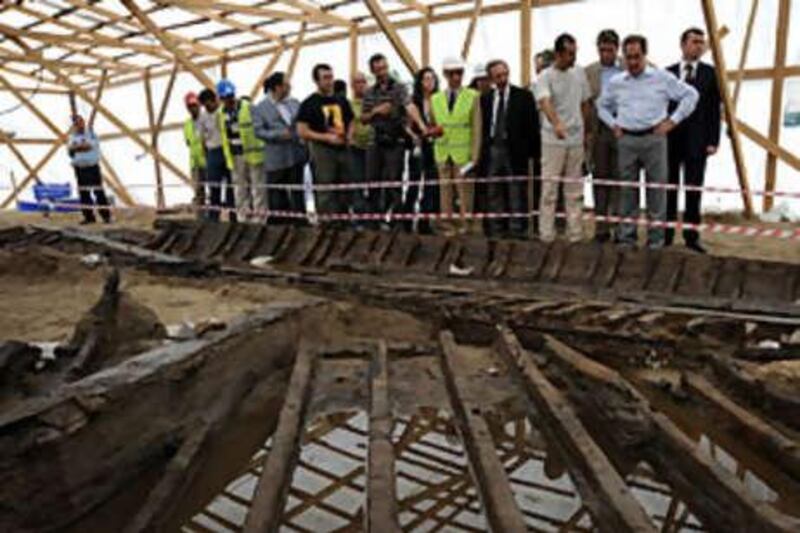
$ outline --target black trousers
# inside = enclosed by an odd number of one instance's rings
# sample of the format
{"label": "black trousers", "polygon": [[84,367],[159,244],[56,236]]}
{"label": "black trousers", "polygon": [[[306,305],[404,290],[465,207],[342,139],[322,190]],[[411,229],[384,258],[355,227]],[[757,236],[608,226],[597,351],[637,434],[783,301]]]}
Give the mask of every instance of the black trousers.
{"label": "black trousers", "polygon": [[208,149],[206,154],[207,164],[206,177],[209,190],[207,196],[210,208],[207,212],[208,220],[220,221],[220,207],[230,208],[229,219],[232,223],[236,221],[236,213],[231,209],[235,207],[234,192],[231,181],[231,175],[229,170],[226,165],[224,154],[222,148]]}
{"label": "black trousers", "polygon": [[371,145],[367,151],[367,177],[368,181],[396,182],[397,186],[384,187],[380,189],[380,208],[383,213],[391,212],[395,213],[402,212],[402,177],[404,165],[404,155],[405,149],[403,145],[399,143],[391,146]]}
{"label": "black trousers", "polygon": [[[414,213],[415,206],[419,197],[419,212],[423,215],[439,212],[440,204],[438,178],[438,170],[435,162],[433,146],[430,142],[424,142],[418,151],[410,150],[408,159],[409,169],[409,184],[403,209],[403,213]],[[421,218],[418,223],[418,232],[424,234],[433,234],[431,218]],[[409,232],[413,229],[412,220],[407,220],[404,225]],[[419,184],[424,181],[424,185]]]}
{"label": "black trousers", "polygon": [[79,190],[80,203],[84,206],[81,210],[84,220],[89,223],[95,222],[94,205],[101,206],[98,210],[101,217],[105,222],[109,222],[111,218],[109,209],[105,208],[109,203],[103,188],[101,174],[99,165],[84,167],[74,167]]}
{"label": "black trousers", "polygon": [[[288,211],[305,214],[306,210],[304,192],[302,188],[288,190],[284,189],[268,189],[268,205],[269,211]],[[266,182],[270,185],[278,184],[299,186],[303,186],[303,163],[289,167],[266,172]],[[274,216],[269,215],[268,222],[283,224],[302,224],[306,219],[297,217]]]}
{"label": "black trousers", "polygon": [[[515,180],[507,182],[487,182],[481,192],[482,199],[479,204],[485,212],[522,215],[528,212],[528,181]],[[486,219],[484,227],[487,236],[494,238],[514,238],[523,239],[527,237],[528,216],[516,216],[509,218]],[[517,176],[512,167],[508,152],[504,147],[492,146],[490,152],[489,177],[502,177]]]}
{"label": "black trousers", "polygon": [[[705,174],[707,157],[703,155],[686,155],[683,150],[671,147],[669,151],[669,172],[668,179],[670,184],[677,186],[680,182],[681,169],[683,169],[683,176],[684,184],[690,186],[703,186]],[[685,191],[685,207],[683,217],[685,223],[697,224],[701,223],[701,205],[702,191]],[[678,190],[667,190],[667,222],[676,222],[678,217]],[[684,240],[687,244],[699,242],[699,233],[693,229],[683,229]],[[675,232],[674,228],[667,228],[665,236],[665,245],[671,245],[674,239]]]}

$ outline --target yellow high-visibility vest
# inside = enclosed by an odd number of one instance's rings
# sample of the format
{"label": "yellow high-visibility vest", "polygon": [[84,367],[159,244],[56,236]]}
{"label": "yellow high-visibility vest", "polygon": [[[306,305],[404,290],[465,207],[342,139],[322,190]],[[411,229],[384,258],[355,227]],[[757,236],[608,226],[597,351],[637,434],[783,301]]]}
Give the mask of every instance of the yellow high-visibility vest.
{"label": "yellow high-visibility vest", "polygon": [[[255,136],[254,126],[252,121],[251,108],[251,103],[247,100],[240,100],[239,104],[238,119],[238,126],[243,149],[246,162],[251,165],[257,165],[264,163],[264,143]],[[226,121],[226,113],[224,106],[220,106],[217,116],[221,137],[223,150],[228,168],[232,171],[234,165],[231,147],[227,134]]]}
{"label": "yellow high-visibility vest", "polygon": [[190,169],[206,168],[205,152],[202,140],[197,132],[194,120],[190,116],[184,123],[184,127],[183,129],[185,141],[189,149],[190,159]]}
{"label": "yellow high-visibility vest", "polygon": [[456,165],[464,165],[473,159],[472,149],[473,107],[475,100],[478,96],[478,92],[469,88],[462,88],[459,93],[454,104],[452,111],[448,108],[448,96],[446,91],[440,91],[432,97],[431,104],[436,124],[443,128],[443,136],[435,140],[434,147],[435,160],[439,164],[443,164],[450,158]]}

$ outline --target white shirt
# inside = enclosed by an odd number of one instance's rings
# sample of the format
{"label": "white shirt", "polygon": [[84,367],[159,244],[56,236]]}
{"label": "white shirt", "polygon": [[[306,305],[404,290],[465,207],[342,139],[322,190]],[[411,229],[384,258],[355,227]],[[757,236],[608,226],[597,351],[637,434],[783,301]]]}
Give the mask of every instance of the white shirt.
{"label": "white shirt", "polygon": [[[500,100],[499,95],[499,91],[496,87],[493,91],[493,101],[492,105],[493,107],[491,128],[490,131],[490,138],[495,138],[495,127],[499,104]],[[504,89],[504,104],[506,110],[509,102],[510,84],[507,84]]]}
{"label": "white shirt", "polygon": [[690,61],[682,60],[680,63],[680,79],[685,82],[687,78],[687,73],[686,69],[687,65],[691,65],[692,69],[692,74],[695,78],[697,75],[697,71],[699,63],[699,60]]}

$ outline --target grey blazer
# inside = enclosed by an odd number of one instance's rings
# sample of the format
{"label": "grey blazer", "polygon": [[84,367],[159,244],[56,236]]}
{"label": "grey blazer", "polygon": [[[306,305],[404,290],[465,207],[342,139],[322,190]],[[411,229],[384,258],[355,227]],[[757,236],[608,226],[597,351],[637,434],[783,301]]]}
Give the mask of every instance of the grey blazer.
{"label": "grey blazer", "polygon": [[[264,167],[267,172],[288,168],[306,161],[306,149],[301,143],[296,131],[296,119],[300,104],[298,100],[290,98],[285,101],[291,112],[291,122],[287,123],[270,97],[266,96],[252,110],[252,117],[256,137],[264,141],[264,152],[265,158]],[[283,138],[284,131],[288,128],[292,130],[292,138],[288,140]]]}

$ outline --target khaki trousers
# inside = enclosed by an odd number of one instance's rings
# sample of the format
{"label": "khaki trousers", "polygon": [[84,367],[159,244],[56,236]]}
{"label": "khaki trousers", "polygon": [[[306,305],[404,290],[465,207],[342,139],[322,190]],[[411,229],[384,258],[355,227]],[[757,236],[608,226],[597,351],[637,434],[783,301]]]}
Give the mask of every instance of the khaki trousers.
{"label": "khaki trousers", "polygon": [[542,179],[539,226],[541,241],[550,242],[555,239],[554,221],[559,185],[563,186],[565,208],[567,219],[567,235],[570,242],[579,242],[582,238],[583,181],[558,182],[553,180],[560,178],[579,178],[582,174],[582,165],[584,161],[584,146],[567,146],[548,144],[543,144],[542,151]]}
{"label": "khaki trousers", "polygon": [[263,164],[253,165],[247,163],[244,155],[236,155],[234,159],[233,177],[235,205],[241,221],[265,221],[268,204],[267,198],[266,181]]}
{"label": "khaki trousers", "polygon": [[[440,212],[449,217],[440,220],[437,224],[443,234],[451,236],[457,233],[472,233],[476,227],[475,220],[467,218],[473,211],[474,184],[461,182],[455,183],[453,182],[462,178],[460,167],[449,158],[447,162],[438,166],[440,185]],[[458,197],[459,219],[449,218],[454,212],[454,190]]]}

